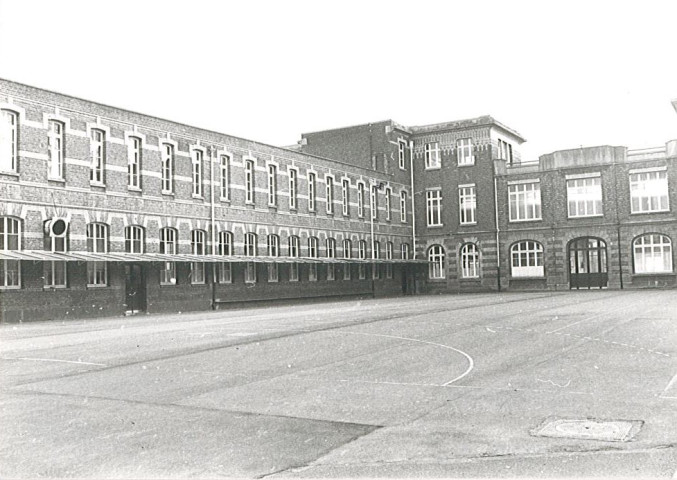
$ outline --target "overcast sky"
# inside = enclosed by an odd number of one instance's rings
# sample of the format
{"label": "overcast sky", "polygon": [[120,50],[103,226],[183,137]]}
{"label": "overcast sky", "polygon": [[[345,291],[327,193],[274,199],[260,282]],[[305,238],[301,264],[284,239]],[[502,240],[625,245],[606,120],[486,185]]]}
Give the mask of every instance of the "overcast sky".
{"label": "overcast sky", "polygon": [[295,143],[304,132],[390,119],[405,125],[421,125],[489,114],[521,133],[528,141],[522,148],[524,160],[560,149],[603,144],[624,145],[634,148],[662,145],[677,136],[677,115],[669,101],[677,96],[677,1],[446,1],[240,1],[234,2],[117,0],[113,2],[0,0],[0,77],[283,147]]}

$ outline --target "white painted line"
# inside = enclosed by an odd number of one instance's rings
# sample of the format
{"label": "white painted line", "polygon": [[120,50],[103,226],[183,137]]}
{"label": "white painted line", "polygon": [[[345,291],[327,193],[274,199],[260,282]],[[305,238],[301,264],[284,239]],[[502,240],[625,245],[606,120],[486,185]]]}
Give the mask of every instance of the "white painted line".
{"label": "white painted line", "polygon": [[610,314],[623,309],[628,308],[624,304],[623,306],[597,314],[584,318],[578,321],[572,323],[551,331],[545,333],[555,333],[557,332],[578,324],[584,322],[603,316]]}
{"label": "white painted line", "polygon": [[397,339],[414,342],[436,346],[455,351],[465,356],[468,361],[469,365],[465,372],[459,376],[447,382],[442,384],[442,386],[448,386],[468,375],[474,367],[474,361],[468,354],[460,350],[450,346],[432,342],[403,337],[388,335],[357,332],[339,332],[341,333],[359,335],[372,336]]}
{"label": "white painted line", "polygon": [[667,385],[663,391],[661,395],[664,395],[677,381],[677,374],[675,374]]}
{"label": "white painted line", "polygon": [[7,357],[2,357],[3,360],[13,360],[36,361],[50,362],[61,363],[65,363],[86,365],[101,366],[105,367],[108,365],[104,364],[97,363],[78,361],[74,361],[55,359],[36,358],[26,357],[17,357],[13,358]]}

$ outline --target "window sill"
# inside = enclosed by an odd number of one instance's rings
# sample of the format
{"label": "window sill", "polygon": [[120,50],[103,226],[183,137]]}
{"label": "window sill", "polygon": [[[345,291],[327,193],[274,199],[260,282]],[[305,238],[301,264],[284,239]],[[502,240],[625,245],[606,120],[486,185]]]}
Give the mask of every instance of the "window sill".
{"label": "window sill", "polygon": [[194,199],[204,201],[204,197],[201,195],[196,194],[192,194],[191,197]]}
{"label": "window sill", "polygon": [[48,181],[50,182],[54,182],[61,183],[65,184],[66,182],[64,178],[48,177]]}
{"label": "window sill", "polygon": [[457,166],[460,167],[471,167],[475,165],[475,162],[471,162],[473,163],[458,163]]}
{"label": "window sill", "polygon": [[446,281],[446,277],[442,277],[444,278],[428,278],[428,282],[433,283],[445,283]]}
{"label": "window sill", "polygon": [[106,284],[107,285],[91,284],[87,284],[87,288],[92,288],[96,289],[101,288],[106,288],[110,286]]}
{"label": "window sill", "polygon": [[425,167],[425,171],[432,171],[439,170],[441,169],[441,165],[436,165],[438,166]]}
{"label": "window sill", "polygon": [[442,224],[436,224],[432,225],[427,225],[428,228],[436,229],[438,228],[442,228],[445,226]]}
{"label": "window sill", "polygon": [[202,286],[206,285],[206,282],[204,281],[200,282],[191,282],[191,286]]}
{"label": "window sill", "polygon": [[670,213],[670,209],[668,208],[669,209],[659,210],[648,211],[636,212],[631,212],[630,215],[643,215],[647,214],[666,213]]}
{"label": "window sill", "polygon": [[93,187],[104,188],[106,187],[105,183],[101,182],[93,181],[90,180],[90,186]]}
{"label": "window sill", "polygon": [[477,222],[468,222],[466,223],[459,223],[460,228],[461,227],[468,226],[477,226]]}
{"label": "window sill", "polygon": [[171,191],[164,191],[164,190],[160,193],[165,196],[170,196],[174,197],[175,195],[175,193]]}
{"label": "window sill", "polygon": [[584,215],[572,216],[568,216],[567,219],[572,220],[590,218],[603,218],[604,216],[604,214],[596,214],[592,215]]}
{"label": "window sill", "polygon": [[544,276],[511,276],[508,278],[512,281],[527,280],[544,280],[547,278]]}
{"label": "window sill", "polygon": [[43,286],[43,291],[62,290],[68,289],[66,285],[60,285],[58,286]]}
{"label": "window sill", "polygon": [[127,189],[128,191],[141,192],[142,192],[142,189],[139,187],[132,186],[128,186]]}
{"label": "window sill", "polygon": [[4,286],[0,287],[0,291],[11,290],[21,290],[21,286],[19,285],[15,286]]}
{"label": "window sill", "polygon": [[169,282],[171,283],[160,283],[160,286],[163,287],[175,287],[179,284],[175,282],[173,283]]}
{"label": "window sill", "polygon": [[20,176],[20,174],[18,172],[14,171],[8,171],[0,170],[0,175],[7,176],[11,176],[19,178]]}
{"label": "window sill", "polygon": [[230,203],[230,198],[226,197],[221,197],[219,198],[220,202],[225,203]]}
{"label": "window sill", "polygon": [[673,277],[677,277],[677,273],[670,271],[672,272],[661,272],[639,273],[634,273],[632,274],[632,278],[637,278],[658,277],[662,277],[666,276]]}
{"label": "window sill", "polygon": [[534,219],[519,219],[509,220],[509,223],[517,223],[534,222],[543,221],[543,219],[541,218],[536,218]]}

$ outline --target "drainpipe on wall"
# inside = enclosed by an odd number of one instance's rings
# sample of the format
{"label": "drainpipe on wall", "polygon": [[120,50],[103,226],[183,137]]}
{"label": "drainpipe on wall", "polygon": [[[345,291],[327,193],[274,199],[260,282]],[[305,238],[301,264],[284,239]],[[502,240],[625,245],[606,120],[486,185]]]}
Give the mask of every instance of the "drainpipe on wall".
{"label": "drainpipe on wall", "polygon": [[409,144],[410,154],[410,176],[411,200],[412,222],[412,239],[413,255],[413,259],[416,259],[416,227],[415,204],[414,177],[413,152],[413,140],[410,140]]}
{"label": "drainpipe on wall", "polygon": [[494,167],[494,195],[495,217],[496,243],[497,269],[497,284],[498,292],[501,292],[501,277],[500,254],[500,231],[499,218],[498,203],[497,180],[496,172]]}

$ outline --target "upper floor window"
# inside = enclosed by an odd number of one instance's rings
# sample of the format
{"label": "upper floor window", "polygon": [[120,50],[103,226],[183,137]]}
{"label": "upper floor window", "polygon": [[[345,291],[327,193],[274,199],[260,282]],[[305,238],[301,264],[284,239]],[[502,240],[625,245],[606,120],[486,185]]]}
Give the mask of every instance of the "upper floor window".
{"label": "upper floor window", "polygon": [[[21,250],[21,221],[16,217],[0,217],[0,250]],[[0,288],[20,288],[21,282],[20,260],[0,260]]]}
{"label": "upper floor window", "polygon": [[254,194],[254,190],[255,186],[254,181],[254,171],[255,166],[253,160],[245,160],[245,202],[249,204],[253,204],[255,199]]}
{"label": "upper floor window", "polygon": [[64,140],[64,123],[54,120],[50,120],[48,127],[49,128],[48,135],[49,179],[62,180],[64,179],[65,143]]}
{"label": "upper floor window", "polygon": [[467,185],[459,186],[459,199],[460,221],[461,224],[476,224],[476,199],[475,184],[471,185]]}
{"label": "upper floor window", "polygon": [[221,155],[219,161],[219,176],[220,196],[221,200],[226,200],[226,201],[230,199],[230,157],[226,155]]}
{"label": "upper floor window", "polygon": [[541,204],[540,183],[537,181],[524,183],[514,184],[508,185],[509,199],[509,217],[510,221],[519,221],[540,220],[542,215],[541,210]]}
{"label": "upper floor window", "polygon": [[141,173],[142,151],[142,142],[140,138],[136,137],[129,137],[128,154],[128,187],[135,189],[141,189]]}
{"label": "upper floor window", "polygon": [[[98,253],[108,253],[108,229],[107,225],[100,223],[91,223],[87,225],[87,248],[89,252]],[[87,270],[88,286],[107,286],[107,261],[89,261],[87,264]]]}
{"label": "upper floor window", "polygon": [[250,232],[245,233],[244,242],[244,255],[252,257],[257,255],[257,234]]}
{"label": "upper floor window", "polygon": [[432,245],[428,250],[429,274],[429,279],[444,279],[446,275],[445,270],[445,252],[444,248],[440,245]]}
{"label": "upper floor window", "polygon": [[460,251],[461,267],[461,278],[475,278],[479,277],[479,252],[476,245],[471,243],[463,245]]}
{"label": "upper floor window", "polygon": [[638,274],[649,273],[665,273],[673,271],[671,241],[669,237],[659,234],[647,234],[636,238],[633,242],[634,271]]}
{"label": "upper floor window", "polygon": [[391,201],[392,191],[390,187],[385,188],[385,207],[386,221],[390,221],[391,219],[391,212],[392,208],[391,205]]}
{"label": "upper floor window", "polygon": [[571,218],[603,215],[601,176],[588,178],[572,178],[567,180],[567,188],[568,216]]}
{"label": "upper floor window", "polygon": [[333,204],[334,200],[334,182],[333,177],[329,176],[325,176],[326,192],[326,214],[333,214],[333,210],[334,208]]}
{"label": "upper floor window", "polygon": [[161,174],[162,180],[162,193],[169,194],[173,193],[174,160],[174,149],[173,145],[166,143],[161,143],[161,166],[162,170]]}
{"label": "upper floor window", "polygon": [[370,190],[370,212],[372,220],[378,218],[378,207],[377,186],[375,185],[371,185]]}
{"label": "upper floor window", "polygon": [[348,179],[343,179],[342,184],[342,212],[344,216],[349,216],[349,187],[350,183]]}
{"label": "upper floor window", "polygon": [[203,197],[202,182],[202,170],[203,160],[204,154],[202,150],[196,149],[192,151],[191,165],[192,163],[192,195],[195,197]]}
{"label": "upper floor window", "polygon": [[5,172],[17,172],[18,162],[18,121],[19,115],[15,112],[10,110],[2,109],[0,112],[0,171]]}
{"label": "upper floor window", "polygon": [[273,164],[268,164],[268,206],[276,206],[277,202],[277,166]]}
{"label": "upper floor window", "polygon": [[308,205],[309,211],[315,211],[316,207],[316,174],[313,172],[308,172]]}
{"label": "upper floor window", "polygon": [[366,256],[367,250],[367,242],[364,240],[360,240],[358,243],[358,257],[360,260],[364,260],[368,257]]}
{"label": "upper floor window", "polygon": [[427,226],[442,226],[441,213],[441,200],[442,198],[440,190],[427,190],[426,193],[427,217]]}
{"label": "upper floor window", "polygon": [[289,169],[289,202],[290,209],[297,209],[298,185],[298,174],[297,170],[293,169]]}
{"label": "upper floor window", "polygon": [[405,141],[400,139],[399,141],[398,139],[398,160],[399,168],[401,169],[405,169],[406,167],[405,161],[406,143]]}
{"label": "upper floor window", "polygon": [[125,227],[125,251],[128,253],[137,253],[139,254],[144,253],[144,232],[143,227],[136,225],[133,225]]}
{"label": "upper floor window", "polygon": [[360,218],[364,216],[364,184],[360,183],[358,183],[357,188],[357,201],[358,215]]}
{"label": "upper floor window", "polygon": [[90,182],[98,184],[104,184],[105,157],[106,152],[105,149],[105,131],[98,129],[91,129],[91,140],[90,144],[91,154]]}
{"label": "upper floor window", "polygon": [[406,191],[401,191],[400,194],[400,219],[402,223],[406,223],[407,219],[407,195]]}
{"label": "upper floor window", "polygon": [[441,164],[440,159],[439,144],[440,143],[436,142],[425,143],[424,150],[425,164],[425,168],[428,169],[440,168]]}
{"label": "upper floor window", "polygon": [[343,248],[343,258],[346,259],[350,259],[352,255],[352,244],[351,240],[347,239],[344,239],[342,244]]}
{"label": "upper floor window", "polygon": [[512,145],[508,143],[501,139],[498,139],[498,159],[506,160],[509,165],[513,163],[513,154]]}
{"label": "upper floor window", "polygon": [[402,243],[401,246],[401,258],[405,260],[408,259],[409,259],[409,254],[410,248],[408,243]]}
{"label": "upper floor window", "polygon": [[511,261],[511,273],[513,277],[544,277],[544,252],[543,247],[540,243],[533,241],[523,241],[513,244],[510,249]]}
{"label": "upper floor window", "polygon": [[218,238],[218,254],[222,256],[231,256],[233,253],[233,234],[228,231],[220,231]]}
{"label": "upper floor window", "polygon": [[635,172],[630,172],[631,213],[647,213],[654,212],[669,211],[668,182],[667,171],[664,169],[660,170]]}
{"label": "upper floor window", "polygon": [[457,145],[458,165],[470,165],[474,164],[473,148],[472,139],[468,138],[457,140]]}

